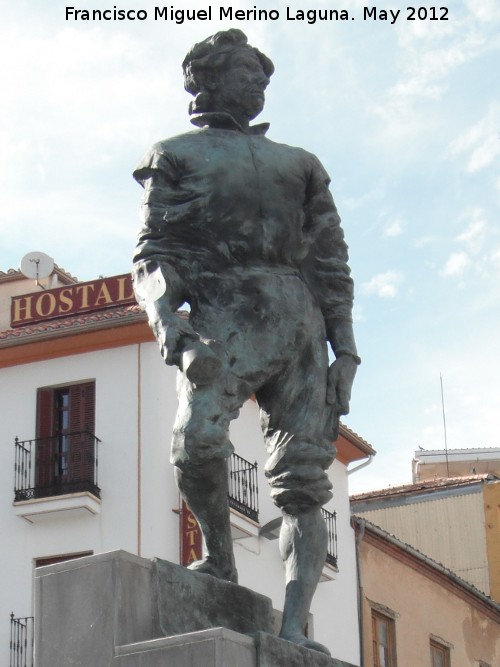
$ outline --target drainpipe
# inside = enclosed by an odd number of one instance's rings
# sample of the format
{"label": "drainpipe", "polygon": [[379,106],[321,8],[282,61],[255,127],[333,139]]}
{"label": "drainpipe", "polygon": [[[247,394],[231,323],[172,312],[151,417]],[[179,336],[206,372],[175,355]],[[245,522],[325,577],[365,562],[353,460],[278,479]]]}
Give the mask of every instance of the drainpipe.
{"label": "drainpipe", "polygon": [[355,472],[356,472],[361,469],[370,465],[373,460],[374,456],[374,454],[370,454],[367,459],[353,468],[347,470],[347,474],[350,475]]}
{"label": "drainpipe", "polygon": [[[360,555],[360,544],[363,539],[365,531],[365,520],[352,517],[351,522],[355,531],[355,546],[356,564],[358,588],[358,618],[359,640],[360,667],[364,667],[364,599],[362,575]],[[375,454],[369,454],[367,459],[351,469],[347,471],[347,476],[366,467],[372,463]],[[359,527],[359,532],[356,532],[356,523]]]}
{"label": "drainpipe", "polygon": [[[359,641],[360,667],[364,667],[365,664],[364,659],[364,598],[363,575],[361,567],[360,545],[364,537],[365,529],[365,520],[358,517],[353,517],[351,522],[355,531],[355,546],[356,564],[358,587],[358,617]],[[356,532],[356,526],[357,525],[358,529]]]}

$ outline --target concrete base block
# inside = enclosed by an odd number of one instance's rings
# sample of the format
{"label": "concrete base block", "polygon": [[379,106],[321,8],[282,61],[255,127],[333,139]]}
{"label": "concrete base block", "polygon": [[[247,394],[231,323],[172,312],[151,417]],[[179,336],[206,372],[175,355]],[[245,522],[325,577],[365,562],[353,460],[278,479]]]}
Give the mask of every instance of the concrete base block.
{"label": "concrete base block", "polygon": [[273,624],[272,600],[240,586],[211,577],[159,559],[150,560],[138,557],[123,551],[114,551],[36,569],[35,599],[37,667],[66,667],[71,664],[89,667],[108,667],[114,655],[115,647],[172,635],[183,634],[216,627],[223,627],[241,633],[272,632]]}
{"label": "concrete base block", "polygon": [[150,639],[159,636],[158,624],[152,601],[152,568],[150,562],[122,551],[117,551],[39,568],[35,572],[35,651],[37,667],[67,667],[71,665],[86,667],[108,667],[113,657],[115,646]]}
{"label": "concrete base block", "polygon": [[338,660],[320,652],[311,650],[297,645],[270,634],[259,632],[255,637],[256,643],[257,663],[257,667],[355,667],[348,663]]}
{"label": "concrete base block", "polygon": [[259,630],[266,632],[273,632],[274,624],[273,609],[271,600],[244,587],[217,579],[211,576],[196,573],[185,568],[157,558],[153,562],[153,588],[156,599],[155,606],[158,611],[158,620],[162,637],[216,627],[222,627],[244,634],[253,633]]}
{"label": "concrete base block", "polygon": [[35,575],[35,651],[37,667],[228,667],[352,667],[340,661],[282,640],[273,635],[273,612],[271,599],[234,584],[224,582],[165,561],[143,559],[121,550],[38,568]]}
{"label": "concrete base block", "polygon": [[247,636],[222,628],[217,628],[193,633],[149,641],[127,646],[117,647],[115,656],[110,667],[192,667],[196,666],[211,667],[256,667],[256,653],[254,640]]}
{"label": "concrete base block", "polygon": [[252,637],[247,636],[222,628],[208,630],[154,640],[117,648],[111,667],[273,667],[354,667],[342,661],[337,660],[318,652],[309,650],[265,633],[258,633]]}

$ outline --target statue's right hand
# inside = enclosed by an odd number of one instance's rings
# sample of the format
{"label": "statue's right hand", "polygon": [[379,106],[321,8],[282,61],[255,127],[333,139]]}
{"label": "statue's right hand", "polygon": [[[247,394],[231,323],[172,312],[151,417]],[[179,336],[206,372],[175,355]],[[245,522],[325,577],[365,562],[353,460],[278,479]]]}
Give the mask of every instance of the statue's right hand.
{"label": "statue's right hand", "polygon": [[181,358],[184,351],[193,341],[199,340],[199,336],[188,322],[177,315],[169,313],[168,317],[164,317],[152,323],[152,327],[159,344],[161,354],[167,365],[181,365]]}
{"label": "statue's right hand", "polygon": [[192,383],[198,385],[210,384],[220,371],[222,363],[220,358],[209,346],[211,341],[201,339],[187,322],[181,320],[182,324],[178,326],[168,326],[163,329],[159,341],[161,353],[167,365],[177,365]]}

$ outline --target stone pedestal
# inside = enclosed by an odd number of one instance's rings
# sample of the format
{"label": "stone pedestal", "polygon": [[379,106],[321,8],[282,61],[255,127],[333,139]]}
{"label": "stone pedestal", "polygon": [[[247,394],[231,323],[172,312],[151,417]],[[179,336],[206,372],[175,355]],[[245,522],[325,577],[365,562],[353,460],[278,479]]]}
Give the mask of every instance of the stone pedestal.
{"label": "stone pedestal", "polygon": [[120,550],[36,569],[35,630],[36,667],[67,667],[73,665],[83,667],[200,667],[347,667],[347,664],[279,639],[273,635],[273,611],[270,599],[240,586],[219,580],[158,559],[146,560]]}

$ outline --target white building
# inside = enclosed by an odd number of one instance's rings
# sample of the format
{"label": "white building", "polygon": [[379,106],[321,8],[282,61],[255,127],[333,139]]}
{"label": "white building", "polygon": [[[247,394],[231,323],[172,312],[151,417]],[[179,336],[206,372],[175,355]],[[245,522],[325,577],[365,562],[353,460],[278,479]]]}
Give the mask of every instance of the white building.
{"label": "white building", "polygon": [[412,464],[412,476],[414,484],[426,480],[493,473],[500,476],[500,447],[494,447],[488,448],[476,447],[475,448],[438,450],[429,450],[421,449],[415,452]]}
{"label": "white building", "polygon": [[[33,616],[33,577],[35,565],[120,548],[147,558],[157,557],[180,563],[182,535],[189,551],[193,534],[181,520],[179,497],[169,459],[169,444],[176,407],[175,370],[164,365],[143,314],[133,302],[129,276],[117,276],[81,284],[57,267],[50,278],[37,284],[17,271],[0,272],[0,383],[1,405],[0,519],[3,536],[0,590],[0,664],[8,665],[12,626],[14,643],[24,650],[20,624],[9,620]],[[271,597],[276,610],[283,609],[284,575],[275,535],[280,513],[270,500],[264,473],[265,453],[256,404],[249,400],[232,426],[232,439],[243,464],[234,458],[232,502],[232,518],[239,583]],[[350,520],[347,471],[375,453],[369,444],[344,427],[337,443],[339,454],[330,471],[335,496],[328,506],[331,530],[330,558],[313,602],[310,634],[329,647],[334,657],[359,666],[359,643],[355,546]]]}

